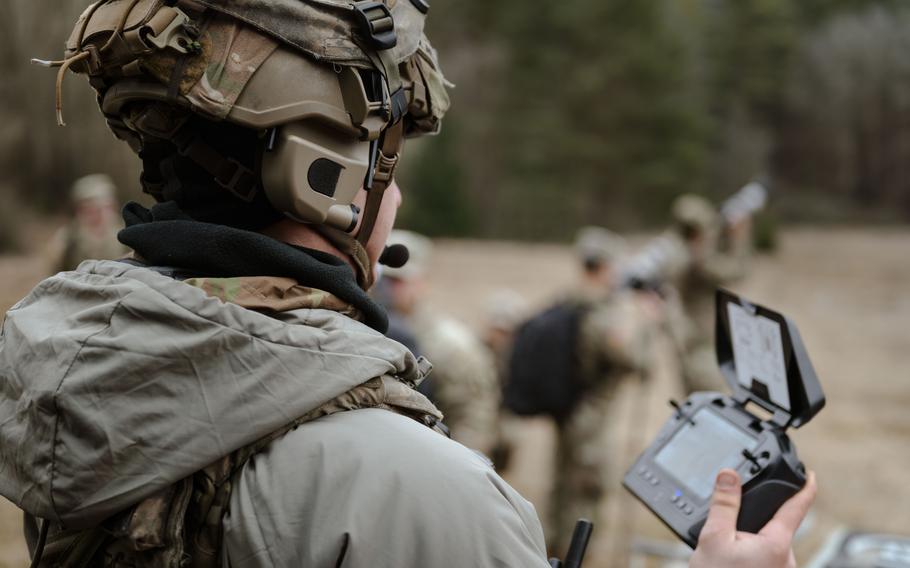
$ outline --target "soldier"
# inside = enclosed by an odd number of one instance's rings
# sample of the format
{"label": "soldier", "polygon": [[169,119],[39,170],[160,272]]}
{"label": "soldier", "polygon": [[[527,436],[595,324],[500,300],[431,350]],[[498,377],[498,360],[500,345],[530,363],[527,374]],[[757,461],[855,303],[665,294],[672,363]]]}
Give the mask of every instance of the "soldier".
{"label": "soldier", "polygon": [[485,313],[486,319],[482,337],[483,341],[494,357],[501,386],[507,379],[507,366],[515,331],[528,315],[528,305],[525,299],[512,289],[500,289],[491,294],[485,303]]}
{"label": "soldier", "polygon": [[398,268],[386,267],[383,272],[383,279],[387,281],[390,311],[404,318],[413,332],[422,351],[434,366],[430,381],[435,402],[442,412],[453,439],[488,456],[495,445],[499,402],[499,389],[493,359],[478,339],[465,325],[431,309],[426,302],[427,280],[432,244],[426,237],[407,231],[394,230],[389,239],[389,244],[406,245],[410,253],[410,259],[405,266]]}
{"label": "soldier", "polygon": [[[491,294],[486,302],[485,309],[486,321],[482,335],[482,340],[494,360],[497,374],[499,391],[502,392],[508,380],[508,366],[516,330],[529,314],[526,300],[512,289],[500,289]],[[502,405],[499,410],[496,442],[490,455],[498,471],[503,471],[508,468],[523,422]]]}
{"label": "soldier", "polygon": [[[138,153],[143,163],[142,187],[159,202],[150,209],[130,203],[120,239],[137,253],[130,261],[93,261],[45,280],[7,314],[0,337],[0,492],[39,520],[32,546],[34,566],[241,567],[546,566],[542,531],[532,507],[492,471],[484,459],[440,434],[438,410],[413,389],[428,369],[405,348],[383,336],[386,315],[367,295],[402,196],[392,180],[403,137],[435,132],[448,105],[444,80],[422,29],[428,3],[417,0],[390,3],[309,1],[98,1],[85,12],[75,28],[59,70],[88,74],[110,127]],[[738,484],[720,485],[701,566],[715,565],[743,550],[734,539]],[[748,558],[761,566],[782,566],[793,534],[813,495],[807,489],[791,500],[787,525],[779,522]]]}
{"label": "soldier", "polygon": [[143,164],[142,188],[159,202],[149,210],[133,202],[123,210],[127,226],[119,236],[136,254],[127,261],[93,261],[44,281],[9,313],[0,336],[0,493],[28,512],[34,566],[92,566],[377,567],[469,565],[548,566],[542,530],[532,506],[499,478],[482,457],[444,436],[438,409],[414,389],[429,369],[403,346],[385,337],[386,315],[367,295],[402,197],[392,179],[404,137],[435,133],[448,105],[445,83],[423,29],[426,2],[202,1],[98,1],[85,12],[73,32],[61,70],[88,74],[110,128],[139,154]]}
{"label": "soldier", "polygon": [[678,294],[678,303],[671,297],[668,307],[670,330],[677,348],[685,391],[720,390],[724,383],[717,366],[714,347],[715,292],[718,287],[727,286],[746,275],[751,249],[750,216],[744,216],[733,225],[725,225],[719,213],[709,201],[697,195],[682,195],[674,203],[672,209],[674,225],[671,238],[678,239],[676,259],[668,272],[668,281]]}
{"label": "soldier", "polygon": [[122,227],[115,192],[115,186],[109,176],[102,174],[93,174],[78,179],[74,184],[71,191],[71,199],[73,214],[71,221],[56,234],[53,240],[50,255],[52,259],[52,273],[73,270],[83,261],[90,259],[115,259],[126,255],[129,250],[117,240],[117,233]]}
{"label": "soldier", "polygon": [[586,389],[567,418],[558,422],[558,432],[555,482],[551,499],[551,521],[548,528],[552,535],[548,542],[551,546],[566,546],[575,520],[581,516],[596,520],[605,490],[606,476],[610,449],[607,444],[606,421],[607,410],[620,382],[629,377],[646,373],[651,361],[650,336],[651,321],[644,308],[631,293],[619,289],[615,267],[626,246],[620,237],[600,227],[586,227],[579,232],[575,248],[582,268],[580,283],[567,301],[582,307],[582,313],[577,334],[576,356],[578,363],[577,372]]}

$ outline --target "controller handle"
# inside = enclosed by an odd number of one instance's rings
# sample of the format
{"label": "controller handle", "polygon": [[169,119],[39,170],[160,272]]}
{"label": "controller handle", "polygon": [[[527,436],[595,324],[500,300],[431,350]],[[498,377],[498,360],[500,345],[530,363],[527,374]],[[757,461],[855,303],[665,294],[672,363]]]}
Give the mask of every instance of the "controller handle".
{"label": "controller handle", "polygon": [[[786,481],[774,480],[768,480],[757,485],[743,494],[737,524],[737,530],[752,533],[758,533],[773,517],[776,511],[802,488]],[[706,518],[690,528],[689,532],[696,542],[705,523]]]}

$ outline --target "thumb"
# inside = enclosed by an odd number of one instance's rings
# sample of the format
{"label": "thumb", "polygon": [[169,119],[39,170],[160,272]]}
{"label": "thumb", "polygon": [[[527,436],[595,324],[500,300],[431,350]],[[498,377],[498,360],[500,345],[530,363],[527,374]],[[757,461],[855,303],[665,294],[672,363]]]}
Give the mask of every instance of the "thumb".
{"label": "thumb", "polygon": [[723,469],[718,474],[710,508],[704,527],[699,538],[699,542],[706,541],[733,541],[737,532],[736,525],[740,507],[742,487],[738,474],[730,469]]}

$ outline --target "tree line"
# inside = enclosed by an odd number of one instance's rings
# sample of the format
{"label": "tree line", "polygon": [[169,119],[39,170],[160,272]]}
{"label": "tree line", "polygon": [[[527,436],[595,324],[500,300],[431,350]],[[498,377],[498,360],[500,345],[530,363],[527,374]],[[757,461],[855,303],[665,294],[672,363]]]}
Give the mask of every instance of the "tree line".
{"label": "tree line", "polygon": [[[455,85],[452,110],[440,136],[408,145],[401,178],[405,193],[403,224],[434,235],[529,239],[566,239],[579,224],[594,223],[625,229],[660,226],[672,199],[681,192],[698,192],[719,200],[757,174],[774,180],[776,212],[784,218],[808,221],[869,220],[904,221],[910,219],[910,153],[910,14],[900,0],[567,0],[531,4],[514,0],[436,0],[431,8],[430,31],[448,77]],[[51,212],[63,209],[71,180],[92,171],[109,171],[121,186],[124,198],[138,198],[138,161],[107,130],[84,78],[69,76],[63,89],[68,128],[54,126],[53,72],[27,64],[30,57],[59,58],[66,37],[87,1],[9,0],[0,4],[0,154],[0,225],[11,225],[20,205]]]}
{"label": "tree line", "polygon": [[698,192],[719,201],[756,175],[773,180],[775,214],[789,221],[905,221],[910,219],[910,145],[910,45],[910,15],[900,0],[569,0],[531,5],[513,0],[461,0],[456,3],[435,2],[431,25],[448,73],[455,84],[454,107],[444,136],[412,149],[420,157],[407,176],[405,222],[428,232],[539,239],[568,238],[579,223],[596,223],[623,229],[660,226],[672,199],[681,192]]}

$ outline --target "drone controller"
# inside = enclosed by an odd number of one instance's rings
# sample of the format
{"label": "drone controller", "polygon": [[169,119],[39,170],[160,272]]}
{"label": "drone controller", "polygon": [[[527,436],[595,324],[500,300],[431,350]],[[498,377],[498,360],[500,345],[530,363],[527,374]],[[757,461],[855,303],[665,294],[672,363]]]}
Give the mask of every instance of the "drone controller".
{"label": "drone controller", "polygon": [[[805,469],[786,433],[789,427],[799,428],[817,414],[825,404],[824,396],[796,326],[785,316],[742,299],[720,289],[717,293],[716,349],[720,370],[733,391],[732,396],[714,392],[695,392],[682,404],[671,402],[677,411],[663,426],[654,441],[625,474],[623,485],[688,545],[694,548],[706,519],[717,473],[724,468],[736,469],[743,482],[742,502],[737,524],[738,530],[756,533],[770,520],[781,505],[802,488],[806,481]],[[759,418],[745,406],[751,402],[769,412],[771,417]]]}

